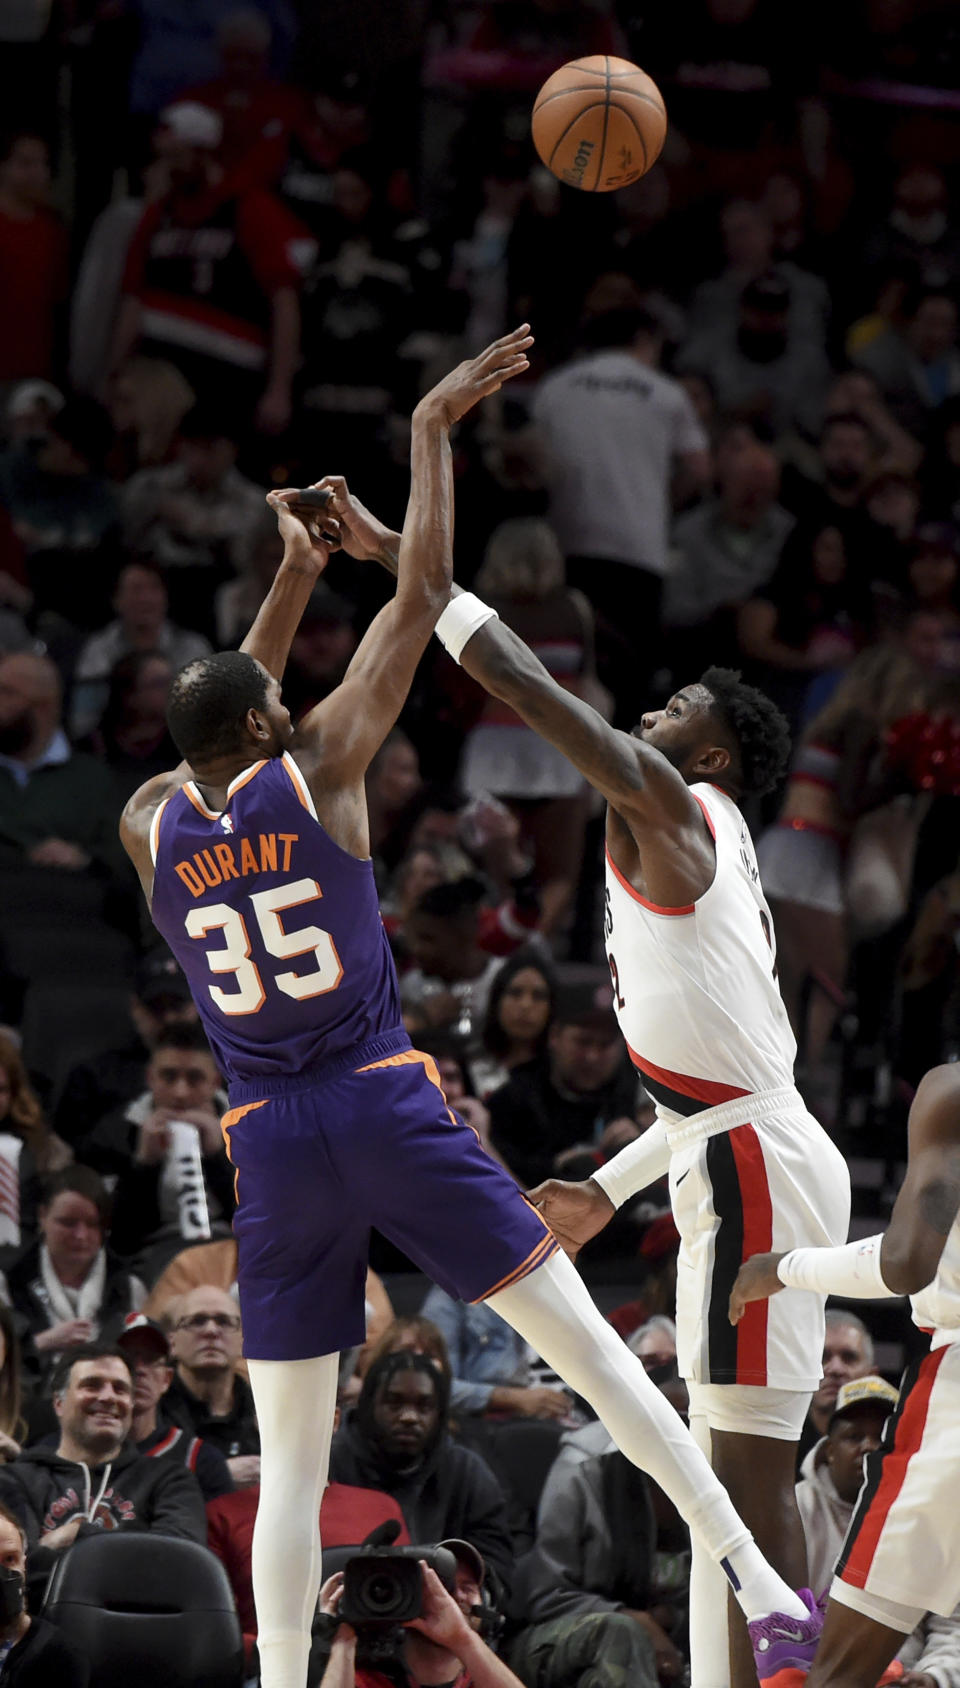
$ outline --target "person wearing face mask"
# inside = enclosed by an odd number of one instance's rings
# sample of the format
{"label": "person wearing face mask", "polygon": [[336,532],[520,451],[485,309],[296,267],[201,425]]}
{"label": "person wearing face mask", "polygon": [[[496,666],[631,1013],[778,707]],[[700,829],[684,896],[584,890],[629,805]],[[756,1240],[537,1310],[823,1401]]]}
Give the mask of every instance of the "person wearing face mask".
{"label": "person wearing face mask", "polygon": [[26,1535],[15,1514],[0,1502],[0,1674],[5,1688],[49,1688],[53,1682],[60,1688],[88,1688],[90,1672],[88,1663],[66,1636],[43,1618],[32,1618],[25,1609]]}
{"label": "person wearing face mask", "polygon": [[762,421],[780,435],[794,425],[814,433],[829,373],[824,346],[808,332],[797,333],[791,322],[791,286],[772,268],[746,283],[740,295],[738,309],[728,322],[718,321],[694,334],[682,348],[677,361],[678,371],[702,373],[714,390],[720,409]]}

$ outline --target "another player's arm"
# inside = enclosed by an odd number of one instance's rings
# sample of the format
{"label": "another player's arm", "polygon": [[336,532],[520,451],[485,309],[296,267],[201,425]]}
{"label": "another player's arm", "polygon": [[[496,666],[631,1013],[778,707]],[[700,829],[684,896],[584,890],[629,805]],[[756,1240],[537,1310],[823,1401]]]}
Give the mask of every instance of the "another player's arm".
{"label": "another player's arm", "polygon": [[738,1323],[748,1302],[766,1298],[787,1286],[857,1298],[873,1299],[917,1294],[935,1278],[948,1234],[960,1209],[960,1075],[952,1064],[933,1068],[921,1082],[912,1106],[908,1125],[909,1155],[907,1172],[885,1233],[836,1248],[800,1248],[785,1254],[755,1254],[740,1270],[730,1300],[730,1322]]}
{"label": "another player's arm", "polygon": [[[377,614],[353,658],[341,685],[301,722],[293,747],[308,780],[322,769],[322,786],[359,786],[374,755],[399,714],[439,616],[448,601],[452,580],[454,493],[449,433],[453,425],[485,396],[528,367],[527,351],[532,341],[526,325],[495,342],[477,357],[460,364],[421,400],[412,417],[410,493],[402,535],[396,537],[396,596]],[[317,485],[330,486],[331,477]]]}

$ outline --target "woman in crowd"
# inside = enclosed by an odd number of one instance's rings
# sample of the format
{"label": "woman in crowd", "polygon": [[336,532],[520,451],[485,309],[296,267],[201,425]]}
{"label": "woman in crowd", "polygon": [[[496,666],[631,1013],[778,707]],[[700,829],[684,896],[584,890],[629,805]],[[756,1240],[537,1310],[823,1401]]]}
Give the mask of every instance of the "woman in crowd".
{"label": "woman in crowd", "polygon": [[125,361],[117,370],[112,380],[107,406],[115,435],[107,465],[113,479],[124,481],[137,471],[171,462],[180,422],[195,403],[195,395],[180,371],[163,359],[135,356]]}
{"label": "woman in crowd", "polygon": [[103,1182],[92,1169],[77,1165],[55,1172],[46,1183],[39,1209],[40,1240],[26,1250],[0,1280],[0,1296],[12,1309],[22,1345],[25,1368],[34,1384],[42,1382],[63,1351],[96,1339],[104,1328],[142,1305],[147,1290],[107,1248],[111,1202]]}
{"label": "woman in crowd", "polygon": [[137,651],[121,657],[111,670],[107,701],[99,724],[90,736],[89,747],[110,766],[114,774],[121,800],[125,801],[144,781],[176,764],[178,754],[167,731],[165,710],[172,677],[169,659],[160,651]]}
{"label": "woman in crowd", "polygon": [[21,1356],[14,1315],[10,1307],[0,1301],[0,1462],[16,1458],[25,1439],[26,1426],[21,1411]]}
{"label": "woman in crowd", "polygon": [[520,950],[507,960],[494,978],[482,1033],[483,1051],[470,1065],[470,1076],[478,1096],[483,1099],[506,1082],[515,1067],[543,1056],[555,1000],[555,985],[551,971],[536,951]]}
{"label": "woman in crowd", "polygon": [[72,1150],[48,1126],[39,1101],[31,1086],[18,1048],[10,1037],[0,1034],[0,1229],[0,1266],[9,1265],[23,1247],[36,1240],[41,1179],[72,1161]]}

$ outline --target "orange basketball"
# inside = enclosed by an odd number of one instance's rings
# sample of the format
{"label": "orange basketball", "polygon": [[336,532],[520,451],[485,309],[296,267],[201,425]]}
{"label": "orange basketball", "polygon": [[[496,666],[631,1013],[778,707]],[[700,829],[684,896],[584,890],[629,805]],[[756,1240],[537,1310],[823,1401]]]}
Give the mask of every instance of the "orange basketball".
{"label": "orange basketball", "polygon": [[564,183],[591,192],[609,192],[637,180],[653,165],[663,146],[666,130],[666,111],[660,92],[650,76],[631,62],[615,57],[596,55],[569,62],[550,76],[537,95],[532,114],[532,139],[542,162]]}

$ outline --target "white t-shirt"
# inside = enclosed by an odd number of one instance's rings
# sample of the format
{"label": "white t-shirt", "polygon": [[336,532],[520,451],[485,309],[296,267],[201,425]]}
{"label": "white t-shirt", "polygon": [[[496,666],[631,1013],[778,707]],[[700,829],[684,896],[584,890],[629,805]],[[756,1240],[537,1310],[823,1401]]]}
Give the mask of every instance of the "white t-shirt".
{"label": "white t-shirt", "polygon": [[551,519],[565,553],[627,562],[662,576],[667,572],[671,473],[675,457],[707,449],[708,441],[687,394],[679,383],[642,363],[626,350],[613,349],[594,353],[561,368],[544,379],[534,395],[533,414],[547,450]]}

